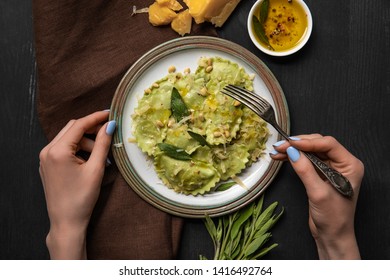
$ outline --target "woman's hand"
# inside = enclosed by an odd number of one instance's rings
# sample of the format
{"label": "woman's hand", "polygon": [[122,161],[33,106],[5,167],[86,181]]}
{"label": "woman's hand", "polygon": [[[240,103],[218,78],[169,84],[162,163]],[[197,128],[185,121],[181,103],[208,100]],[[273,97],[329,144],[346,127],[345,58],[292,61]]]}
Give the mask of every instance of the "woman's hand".
{"label": "woman's hand", "polygon": [[[335,139],[329,136],[323,136],[316,134],[310,135],[303,135],[296,137],[291,137],[291,141],[281,141],[274,144],[275,151],[271,152],[271,157],[277,160],[284,160],[288,158],[297,174],[305,186],[309,202],[309,226],[312,234],[316,242],[320,259],[359,259],[360,255],[355,236],[354,227],[354,218],[357,200],[362,179],[364,172],[364,167],[361,161],[355,157],[349,152]],[[311,152],[315,154],[333,168],[341,173],[349,179],[354,191],[354,195],[351,200],[344,197],[330,185],[330,183],[319,174],[313,165],[300,151]]]}
{"label": "woman's hand", "polygon": [[[93,210],[98,198],[112,136],[115,129],[115,120],[102,125],[108,118],[108,111],[97,112],[80,119],[70,121],[59,133],[40,153],[40,174],[44,188],[50,222],[50,230],[46,240],[50,255],[52,259],[86,259],[86,231]],[[76,155],[80,151],[91,153],[87,161]],[[96,134],[95,142],[84,136],[87,134]]]}

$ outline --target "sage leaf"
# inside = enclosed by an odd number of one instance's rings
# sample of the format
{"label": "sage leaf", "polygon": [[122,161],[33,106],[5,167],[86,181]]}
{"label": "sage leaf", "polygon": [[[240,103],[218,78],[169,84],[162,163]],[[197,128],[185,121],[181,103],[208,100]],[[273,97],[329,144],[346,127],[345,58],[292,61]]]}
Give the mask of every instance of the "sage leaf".
{"label": "sage leaf", "polygon": [[233,225],[230,236],[231,238],[232,239],[236,238],[237,235],[242,226],[248,218],[252,215],[254,207],[254,206],[253,202],[252,204],[245,208],[243,212],[242,212],[240,216],[237,220]]}
{"label": "sage leaf", "polygon": [[[231,252],[235,252],[240,243],[241,239],[241,236],[243,231],[239,231],[239,232],[234,240],[232,240],[231,245],[232,243]],[[232,258],[234,258],[233,255]]]}
{"label": "sage leaf", "polygon": [[218,186],[217,187],[215,190],[216,191],[225,191],[229,189],[237,183],[234,182],[228,182],[221,184]]}
{"label": "sage leaf", "polygon": [[261,258],[270,251],[274,248],[278,246],[278,245],[279,244],[275,243],[271,245],[270,246],[263,249],[257,254],[252,257],[252,259],[256,259],[256,260]]}
{"label": "sage leaf", "polygon": [[265,33],[264,27],[256,16],[253,16],[252,19],[254,29],[255,33],[261,42],[263,42],[270,50],[274,50],[274,49],[270,44],[268,38]]}
{"label": "sage leaf", "polygon": [[192,131],[189,130],[187,131],[189,135],[201,145],[204,146],[209,146],[209,145],[206,140],[203,136]]}
{"label": "sage leaf", "polygon": [[204,223],[207,230],[212,240],[214,247],[214,249],[217,253],[218,244],[219,240],[217,236],[217,230],[215,225],[212,219],[207,215],[205,217],[205,221]]}
{"label": "sage leaf", "polygon": [[240,254],[241,250],[241,245],[239,241],[238,244],[236,248],[231,256],[232,259],[236,259],[239,254]]}
{"label": "sage leaf", "polygon": [[190,114],[189,111],[180,94],[176,88],[174,88],[172,89],[171,98],[171,107],[172,115],[175,119],[177,123],[178,122]]}
{"label": "sage leaf", "polygon": [[260,196],[262,197],[260,198],[255,206],[253,214],[253,218],[256,220],[261,213],[264,200],[264,196]]}
{"label": "sage leaf", "polygon": [[269,206],[264,211],[258,218],[255,223],[255,228],[257,229],[261,229],[266,222],[271,218],[274,211],[278,204],[276,201]]}
{"label": "sage leaf", "polygon": [[252,241],[248,246],[245,251],[244,255],[247,257],[249,256],[255,252],[268,240],[271,235],[271,233],[267,233],[267,234],[262,235]]}
{"label": "sage leaf", "polygon": [[217,231],[216,227],[214,223],[210,217],[211,216],[206,215],[205,218],[206,223],[205,221],[206,228],[208,231],[210,235],[210,236],[215,237],[217,236]]}
{"label": "sage leaf", "polygon": [[273,216],[262,226],[256,234],[263,234],[267,231],[271,229],[273,226],[278,220],[282,214],[284,210],[283,208],[281,212],[278,216]]}
{"label": "sage leaf", "polygon": [[157,144],[160,150],[164,152],[166,155],[172,158],[179,160],[187,161],[192,159],[190,155],[183,149],[166,143],[161,143]]}
{"label": "sage leaf", "polygon": [[269,8],[269,0],[263,0],[263,1],[260,6],[260,23],[263,24],[264,24],[267,18],[268,18]]}

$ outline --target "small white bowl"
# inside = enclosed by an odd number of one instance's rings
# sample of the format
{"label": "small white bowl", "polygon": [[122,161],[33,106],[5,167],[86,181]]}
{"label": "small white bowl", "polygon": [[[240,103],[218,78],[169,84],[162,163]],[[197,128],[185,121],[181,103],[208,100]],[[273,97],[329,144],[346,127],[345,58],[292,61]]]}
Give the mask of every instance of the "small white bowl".
{"label": "small white bowl", "polygon": [[252,41],[258,49],[267,54],[274,56],[287,56],[292,54],[296,52],[302,48],[308,41],[312,31],[313,25],[312,16],[310,11],[308,7],[303,0],[293,0],[300,4],[304,10],[307,16],[307,22],[308,24],[307,29],[303,36],[298,43],[293,47],[289,49],[282,51],[277,51],[271,50],[259,43],[257,37],[254,33],[253,23],[252,18],[254,15],[255,11],[258,11],[263,0],[257,0],[250,10],[247,22],[247,26],[249,35]]}

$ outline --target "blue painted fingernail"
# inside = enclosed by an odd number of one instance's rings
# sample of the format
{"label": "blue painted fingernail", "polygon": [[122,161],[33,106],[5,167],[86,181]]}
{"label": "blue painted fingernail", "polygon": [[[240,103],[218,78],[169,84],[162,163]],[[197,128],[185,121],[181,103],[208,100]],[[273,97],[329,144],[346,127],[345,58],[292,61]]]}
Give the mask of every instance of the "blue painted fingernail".
{"label": "blue painted fingernail", "polygon": [[284,140],[280,140],[282,141],[279,141],[272,145],[275,147],[277,147],[287,142]]}
{"label": "blue painted fingernail", "polygon": [[301,140],[301,138],[293,136],[289,137],[290,140],[296,141]]}
{"label": "blue painted fingernail", "polygon": [[295,148],[291,146],[288,148],[287,149],[287,154],[290,159],[294,162],[297,162],[295,161],[299,160],[300,156],[300,151]]}
{"label": "blue painted fingernail", "polygon": [[280,153],[278,151],[274,150],[272,150],[269,154],[272,156],[278,155]]}
{"label": "blue painted fingernail", "polygon": [[109,135],[113,135],[114,132],[116,127],[116,121],[114,120],[110,121],[109,121],[106,129],[106,133]]}

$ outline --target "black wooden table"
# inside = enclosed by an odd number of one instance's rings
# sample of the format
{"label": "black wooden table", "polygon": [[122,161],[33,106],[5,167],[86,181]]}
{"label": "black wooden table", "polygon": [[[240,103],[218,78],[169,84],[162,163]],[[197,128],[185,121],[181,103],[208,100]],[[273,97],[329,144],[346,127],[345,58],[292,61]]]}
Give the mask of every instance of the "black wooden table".
{"label": "black wooden table", "polygon": [[[292,135],[317,132],[326,135],[333,135],[365,164],[365,174],[358,203],[356,217],[356,233],[363,259],[390,259],[390,174],[389,123],[387,114],[390,110],[390,0],[366,0],[324,1],[306,0],[314,19],[314,29],[309,42],[299,53],[286,58],[273,58],[258,51],[250,41],[246,31],[247,14],[254,0],[243,0],[225,26],[219,30],[220,36],[240,44],[259,56],[276,76],[284,91],[290,111]],[[36,68],[34,52],[31,5],[30,1],[15,1],[1,0],[0,5],[0,122],[1,126],[0,207],[0,259],[47,259],[48,255],[45,243],[45,237],[49,226],[43,191],[38,172],[39,160],[38,153],[46,144],[36,113]],[[307,201],[304,188],[289,164],[284,164],[276,179],[265,193],[266,205],[277,200],[285,209],[285,214],[272,231],[273,241],[279,244],[266,258],[271,259],[316,259],[318,255],[307,225]],[[197,259],[200,254],[211,256],[211,242],[201,220],[186,220],[179,257],[183,259]]]}

